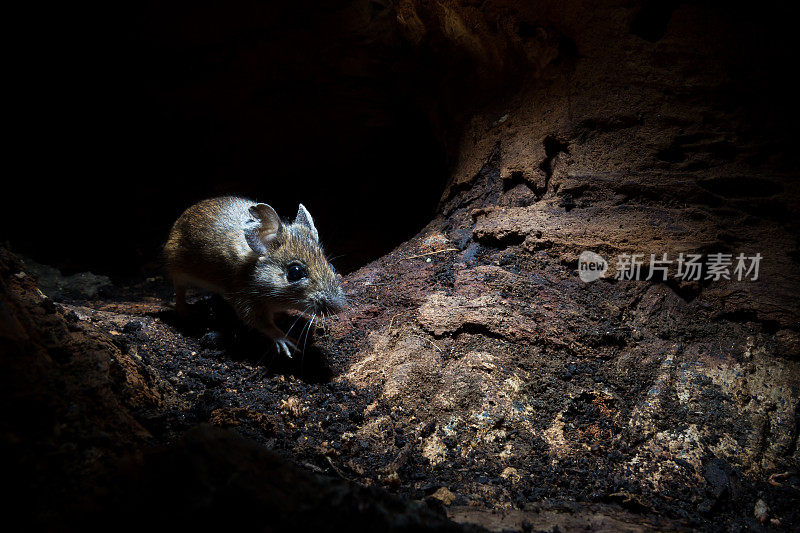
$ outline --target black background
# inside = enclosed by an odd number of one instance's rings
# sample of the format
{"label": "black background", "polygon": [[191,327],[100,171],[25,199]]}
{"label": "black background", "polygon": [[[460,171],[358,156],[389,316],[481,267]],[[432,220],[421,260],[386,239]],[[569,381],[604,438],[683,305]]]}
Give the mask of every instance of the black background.
{"label": "black background", "polygon": [[17,48],[12,52],[9,85],[14,90],[12,163],[3,205],[0,237],[12,250],[71,271],[87,270],[121,276],[158,273],[160,248],[174,219],[194,201],[221,194],[241,194],[273,205],[282,217],[293,217],[301,201],[314,216],[329,255],[342,255],[334,264],[345,272],[380,256],[419,231],[434,213],[448,173],[441,123],[435,131],[442,59],[423,57],[400,42],[391,19],[377,3],[366,12],[354,12],[347,2],[181,2],[118,3],[108,6],[53,6],[19,15]]}

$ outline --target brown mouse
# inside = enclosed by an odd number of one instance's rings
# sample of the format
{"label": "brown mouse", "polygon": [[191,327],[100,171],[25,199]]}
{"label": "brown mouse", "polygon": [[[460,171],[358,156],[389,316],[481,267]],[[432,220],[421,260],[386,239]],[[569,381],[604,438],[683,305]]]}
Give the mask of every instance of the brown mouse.
{"label": "brown mouse", "polygon": [[219,294],[228,301],[242,321],[260,331],[274,341],[277,349],[289,356],[297,347],[273,322],[273,313],[294,310],[312,315],[312,321],[319,315],[336,314],[344,308],[345,299],[334,269],[324,255],[312,217],[301,203],[293,223],[281,221],[274,209],[267,204],[254,202],[240,197],[227,196],[204,200],[188,208],[174,223],[164,249],[166,269],[175,286],[177,311],[182,315],[186,308],[186,287],[194,286]]}

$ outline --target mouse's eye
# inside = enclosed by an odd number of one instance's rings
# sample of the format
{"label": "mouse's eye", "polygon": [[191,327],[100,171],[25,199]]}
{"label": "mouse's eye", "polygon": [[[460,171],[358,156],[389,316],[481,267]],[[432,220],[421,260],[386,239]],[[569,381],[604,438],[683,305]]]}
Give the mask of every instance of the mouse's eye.
{"label": "mouse's eye", "polygon": [[289,265],[287,269],[287,279],[291,282],[295,282],[308,277],[308,274],[304,266],[298,263],[294,263]]}

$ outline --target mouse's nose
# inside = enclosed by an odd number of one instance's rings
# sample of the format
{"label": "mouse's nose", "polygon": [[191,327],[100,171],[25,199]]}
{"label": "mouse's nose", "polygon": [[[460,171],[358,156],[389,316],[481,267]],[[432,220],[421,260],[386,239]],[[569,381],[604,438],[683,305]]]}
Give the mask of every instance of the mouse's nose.
{"label": "mouse's nose", "polygon": [[331,293],[327,294],[323,302],[324,311],[329,313],[336,314],[342,311],[345,307],[346,303],[343,292],[339,289],[338,291]]}

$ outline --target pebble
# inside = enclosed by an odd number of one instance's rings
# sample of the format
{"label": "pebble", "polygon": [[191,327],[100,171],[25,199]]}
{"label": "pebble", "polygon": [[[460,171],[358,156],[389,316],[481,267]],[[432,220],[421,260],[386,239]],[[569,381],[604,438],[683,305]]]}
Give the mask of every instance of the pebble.
{"label": "pebble", "polygon": [[133,333],[142,330],[144,326],[142,322],[137,320],[133,320],[126,323],[123,327],[123,332],[128,333]]}
{"label": "pebble", "polygon": [[219,348],[223,345],[221,333],[213,331],[209,331],[202,336],[200,340],[200,345],[205,348]]}
{"label": "pebble", "polygon": [[769,518],[769,509],[763,499],[759,499],[755,504],[754,509],[754,516],[760,523],[765,524]]}

